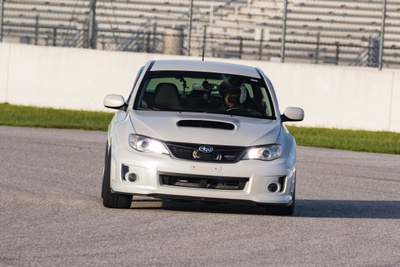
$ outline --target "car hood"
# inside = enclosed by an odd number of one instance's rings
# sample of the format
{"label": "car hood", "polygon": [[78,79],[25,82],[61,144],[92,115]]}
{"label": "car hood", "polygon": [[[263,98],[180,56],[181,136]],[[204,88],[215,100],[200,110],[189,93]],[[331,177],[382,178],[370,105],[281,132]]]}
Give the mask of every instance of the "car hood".
{"label": "car hood", "polygon": [[217,114],[201,113],[191,113],[169,112],[131,110],[129,116],[135,133],[166,141],[173,142],[194,143],[215,145],[248,146],[271,144],[275,143],[281,130],[281,126],[278,120],[273,120],[235,116]]}

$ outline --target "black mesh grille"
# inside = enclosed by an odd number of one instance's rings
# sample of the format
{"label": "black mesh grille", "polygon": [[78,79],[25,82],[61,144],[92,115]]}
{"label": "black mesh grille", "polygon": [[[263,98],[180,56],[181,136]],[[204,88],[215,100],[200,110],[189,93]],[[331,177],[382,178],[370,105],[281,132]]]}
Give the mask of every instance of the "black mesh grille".
{"label": "black mesh grille", "polygon": [[177,158],[190,160],[215,162],[230,163],[236,162],[240,160],[245,152],[246,147],[226,146],[211,146],[213,149],[213,151],[208,153],[201,152],[201,144],[174,143],[169,142],[167,145],[169,149],[173,156]]}
{"label": "black mesh grille", "polygon": [[246,184],[249,180],[249,178],[225,177],[219,177],[197,176],[186,176],[164,175],[160,175],[160,181],[162,185],[178,186],[182,187],[199,188],[215,189],[228,190],[243,190]]}

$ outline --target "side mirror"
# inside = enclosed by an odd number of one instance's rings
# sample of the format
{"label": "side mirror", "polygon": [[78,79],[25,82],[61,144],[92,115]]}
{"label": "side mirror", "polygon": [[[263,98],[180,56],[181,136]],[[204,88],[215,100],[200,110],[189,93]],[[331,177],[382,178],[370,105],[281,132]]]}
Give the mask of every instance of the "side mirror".
{"label": "side mirror", "polygon": [[302,121],[304,118],[304,111],[302,108],[294,107],[287,107],[284,112],[281,116],[281,118],[282,122],[291,121]]}
{"label": "side mirror", "polygon": [[103,103],[105,107],[113,109],[120,109],[125,110],[125,109],[127,105],[123,96],[114,94],[108,94],[104,99]]}

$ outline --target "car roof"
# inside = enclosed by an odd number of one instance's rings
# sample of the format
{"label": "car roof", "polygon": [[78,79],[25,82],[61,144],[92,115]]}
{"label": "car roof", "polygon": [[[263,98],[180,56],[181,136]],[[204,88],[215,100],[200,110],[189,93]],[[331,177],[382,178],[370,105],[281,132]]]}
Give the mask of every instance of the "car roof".
{"label": "car roof", "polygon": [[230,74],[237,75],[241,75],[256,78],[261,78],[257,68],[243,65],[221,62],[210,61],[192,60],[154,60],[150,71],[190,71],[209,72]]}

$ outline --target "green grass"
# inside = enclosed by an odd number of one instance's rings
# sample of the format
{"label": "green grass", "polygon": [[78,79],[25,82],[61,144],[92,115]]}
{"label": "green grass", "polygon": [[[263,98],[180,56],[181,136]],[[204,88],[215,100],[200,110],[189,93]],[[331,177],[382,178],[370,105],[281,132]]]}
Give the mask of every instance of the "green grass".
{"label": "green grass", "polygon": [[318,128],[300,127],[290,126],[288,128],[290,132],[296,139],[297,144],[303,146],[323,147],[328,148],[377,153],[400,154],[400,133],[378,131],[376,132],[371,131],[353,130],[330,129],[324,128]]}
{"label": "green grass", "polygon": [[[59,128],[78,129],[106,131],[113,114],[106,112],[95,112],[33,107],[4,104],[0,104],[0,125],[49,128]],[[301,146],[323,147],[337,149],[379,153],[400,154],[400,133],[360,131],[333,129],[288,126],[289,131],[296,139],[297,144]]]}
{"label": "green grass", "polygon": [[106,130],[111,119],[113,117],[113,113],[101,112],[92,112],[76,110],[71,110],[33,107],[5,104],[0,104],[0,125],[48,128],[63,128],[74,129],[97,130],[104,131]]}

